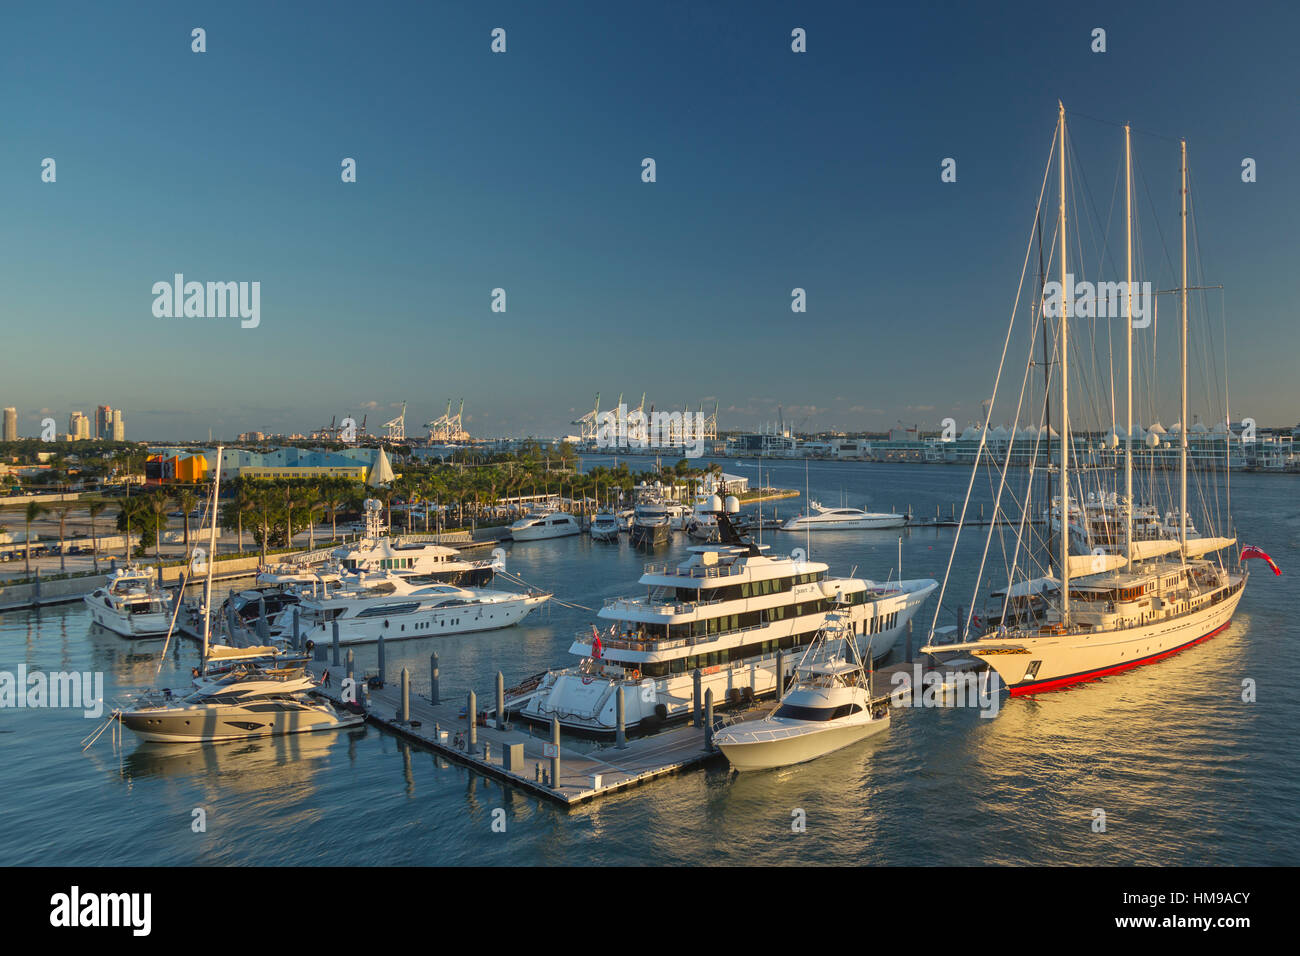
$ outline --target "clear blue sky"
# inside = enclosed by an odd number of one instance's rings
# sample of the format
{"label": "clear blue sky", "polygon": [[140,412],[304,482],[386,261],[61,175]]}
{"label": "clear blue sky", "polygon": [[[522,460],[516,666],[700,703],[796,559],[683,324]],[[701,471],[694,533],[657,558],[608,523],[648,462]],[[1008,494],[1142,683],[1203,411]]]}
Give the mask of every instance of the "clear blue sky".
{"label": "clear blue sky", "polygon": [[[659,407],[717,397],[724,428],[773,419],[779,401],[794,424],[857,428],[974,417],[989,389],[1060,97],[1071,111],[1189,140],[1206,278],[1227,285],[1234,413],[1281,425],[1300,418],[1294,297],[1300,144],[1295,5],[1127,4],[795,4],[63,3],[7,5],[0,15],[0,307],[6,344],[0,359],[0,405],[16,405],[28,435],[45,409],[65,428],[68,412],[105,403],[126,409],[129,438],[165,439],[313,428],[349,412],[381,422],[405,398],[411,429],[463,395],[475,434],[557,434],[595,398],[647,392]],[[244,331],[234,319],[155,319],[151,286],[179,271],[189,279],[261,281],[261,327]],[[1140,136],[1134,144],[1164,205],[1175,203],[1176,146]],[[1091,185],[1105,211],[1121,141],[1115,128],[1077,119],[1073,134],[1110,150]],[[807,289],[808,314],[790,313],[790,289]],[[940,160],[957,158],[958,183],[940,183]],[[1240,182],[1241,157],[1257,159],[1259,182]],[[357,159],[358,183],[340,182],[342,157]],[[790,30],[807,29],[808,53],[791,53]],[[492,28],[507,29],[507,53],[489,52]],[[1108,53],[1090,52],[1090,31],[1107,29]],[[42,158],[56,158],[58,183],[40,182]],[[207,53],[191,53],[190,30],[206,28]],[[507,313],[489,311],[492,288],[507,290]],[[641,159],[656,159],[658,182],[641,183]]]}

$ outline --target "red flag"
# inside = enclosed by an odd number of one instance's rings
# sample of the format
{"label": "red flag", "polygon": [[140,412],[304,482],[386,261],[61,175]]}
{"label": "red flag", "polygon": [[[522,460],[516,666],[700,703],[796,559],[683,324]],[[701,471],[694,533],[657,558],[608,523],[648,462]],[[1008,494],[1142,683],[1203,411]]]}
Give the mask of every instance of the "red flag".
{"label": "red flag", "polygon": [[602,654],[602,644],[598,630],[592,625],[593,636],[592,649],[592,658],[599,659]]}
{"label": "red flag", "polygon": [[1282,571],[1266,552],[1255,546],[1246,545],[1242,549],[1240,556],[1242,560],[1256,558],[1264,560],[1270,567],[1276,576],[1280,576]]}

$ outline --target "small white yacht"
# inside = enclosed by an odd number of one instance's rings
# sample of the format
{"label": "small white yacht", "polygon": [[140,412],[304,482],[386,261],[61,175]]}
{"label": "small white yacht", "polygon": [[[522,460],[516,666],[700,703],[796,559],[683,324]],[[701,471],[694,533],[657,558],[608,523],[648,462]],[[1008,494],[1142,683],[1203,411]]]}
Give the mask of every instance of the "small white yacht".
{"label": "small white yacht", "polygon": [[603,510],[593,516],[589,529],[589,533],[592,539],[600,541],[617,541],[621,530],[619,518],[613,511]]}
{"label": "small white yacht", "polygon": [[811,501],[811,514],[797,516],[787,521],[782,527],[785,531],[884,529],[904,527],[908,522],[908,515],[893,513],[871,513],[860,509],[844,507],[836,508],[829,508],[815,501]]}
{"label": "small white yacht", "polygon": [[713,738],[736,771],[762,770],[802,763],[849,746],[889,727],[890,719],[888,696],[872,698],[870,672],[858,650],[853,624],[848,617],[833,612],[795,669],[793,682],[772,712],[763,717],[722,727]]}
{"label": "small white yacht", "polygon": [[511,525],[511,537],[516,541],[538,540],[580,534],[582,529],[576,518],[567,512],[545,510],[531,512]]}
{"label": "small white yacht", "polygon": [[113,570],[105,584],[84,596],[83,600],[95,622],[124,637],[135,638],[162,636],[167,634],[171,619],[170,596],[156,585],[154,576],[150,571],[135,567]]}
{"label": "small white yacht", "polygon": [[[300,605],[300,634],[322,645],[333,641],[333,624],[339,623],[341,645],[376,642],[381,636],[388,641],[460,634],[502,628],[516,624],[551,597],[540,591],[521,593],[487,589],[468,589],[446,584],[419,585],[402,575],[387,572],[364,576],[356,586],[340,588],[323,597],[304,596]],[[276,622],[278,633],[284,633],[287,623],[283,617],[292,610],[284,612]]]}

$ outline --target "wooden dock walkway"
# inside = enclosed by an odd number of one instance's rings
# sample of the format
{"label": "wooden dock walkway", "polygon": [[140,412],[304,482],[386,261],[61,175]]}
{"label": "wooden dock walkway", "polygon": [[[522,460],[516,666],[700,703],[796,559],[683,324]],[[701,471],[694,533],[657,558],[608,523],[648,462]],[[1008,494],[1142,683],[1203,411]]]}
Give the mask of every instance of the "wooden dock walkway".
{"label": "wooden dock walkway", "polygon": [[[686,723],[650,736],[628,739],[622,750],[613,743],[561,736],[560,773],[554,782],[548,780],[552,764],[550,732],[516,719],[507,722],[504,730],[497,728],[494,717],[476,728],[476,753],[467,752],[468,719],[464,715],[468,695],[443,696],[438,706],[411,690],[409,724],[400,720],[401,694],[400,675],[389,674],[384,687],[366,690],[368,719],[382,728],[480,772],[569,807],[716,759],[723,759],[720,751],[707,749],[705,729]],[[330,670],[332,687],[317,687],[316,693],[340,703],[345,667],[317,660],[311,667],[318,676],[325,667]],[[476,707],[481,711],[492,704],[480,696]],[[507,757],[512,744],[521,748]],[[357,673],[354,678],[361,684],[364,675]],[[518,761],[511,766],[506,765],[511,756]],[[328,662],[331,649],[323,648]],[[764,708],[749,708],[755,715]]]}

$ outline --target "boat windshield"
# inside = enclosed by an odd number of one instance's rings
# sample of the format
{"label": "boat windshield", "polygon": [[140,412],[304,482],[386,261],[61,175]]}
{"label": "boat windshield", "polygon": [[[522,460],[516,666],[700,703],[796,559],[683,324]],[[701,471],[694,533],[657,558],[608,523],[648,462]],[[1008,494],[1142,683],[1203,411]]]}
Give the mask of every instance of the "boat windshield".
{"label": "boat windshield", "polygon": [[838,707],[809,707],[788,703],[784,703],[773,713],[772,717],[798,720],[823,722],[848,716],[862,711],[862,707],[856,703],[843,704]]}

